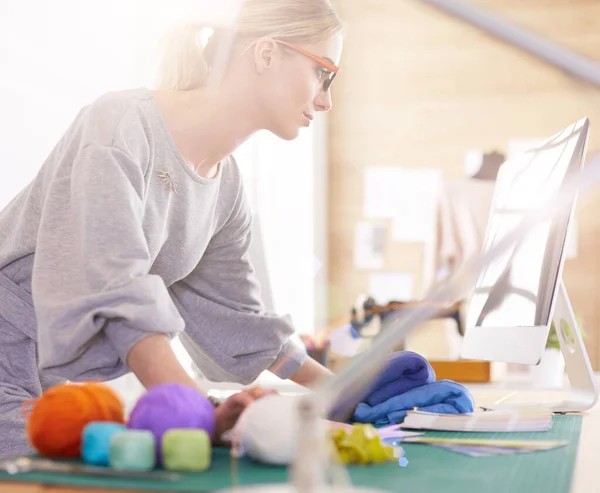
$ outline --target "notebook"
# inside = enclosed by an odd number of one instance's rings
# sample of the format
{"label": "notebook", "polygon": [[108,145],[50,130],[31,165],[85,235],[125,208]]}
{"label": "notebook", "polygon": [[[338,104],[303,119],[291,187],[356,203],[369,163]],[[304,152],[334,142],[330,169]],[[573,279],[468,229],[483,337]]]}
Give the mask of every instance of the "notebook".
{"label": "notebook", "polygon": [[489,411],[478,411],[458,415],[434,413],[414,410],[408,412],[401,426],[404,429],[413,429],[443,431],[472,432],[530,432],[547,431],[552,427],[552,409],[538,406]]}

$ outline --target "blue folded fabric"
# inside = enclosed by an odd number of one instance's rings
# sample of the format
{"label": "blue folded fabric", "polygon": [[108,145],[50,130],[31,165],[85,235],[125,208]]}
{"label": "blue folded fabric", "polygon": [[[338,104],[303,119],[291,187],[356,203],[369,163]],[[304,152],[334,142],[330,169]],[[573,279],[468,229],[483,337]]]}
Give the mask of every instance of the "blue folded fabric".
{"label": "blue folded fabric", "polygon": [[448,414],[459,414],[473,412],[475,404],[472,395],[462,384],[449,380],[439,380],[412,389],[391,398],[379,404],[372,406],[365,402],[361,402],[356,408],[353,417],[354,421],[382,426],[401,423],[404,419],[408,411],[416,407],[423,411]]}
{"label": "blue folded fabric", "polygon": [[352,416],[357,405],[361,402],[365,402],[371,406],[379,404],[397,395],[419,386],[435,381],[436,377],[434,370],[426,359],[420,355],[411,351],[400,351],[389,356],[382,369],[372,383],[366,388],[350,392],[342,397],[335,405],[327,418],[334,421],[352,422]]}
{"label": "blue folded fabric", "polygon": [[377,405],[386,401],[392,397],[405,392],[416,387],[436,381],[436,374],[428,361],[422,356],[411,351],[403,351],[392,354],[381,372],[370,387],[370,391],[364,401],[371,406]]}

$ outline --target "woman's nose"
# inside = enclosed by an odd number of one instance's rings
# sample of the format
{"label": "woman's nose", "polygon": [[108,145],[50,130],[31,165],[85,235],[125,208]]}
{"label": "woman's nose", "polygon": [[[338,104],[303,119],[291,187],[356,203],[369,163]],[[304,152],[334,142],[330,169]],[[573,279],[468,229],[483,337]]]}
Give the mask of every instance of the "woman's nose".
{"label": "woman's nose", "polygon": [[331,110],[332,106],[331,94],[329,90],[325,91],[321,90],[317,96],[314,101],[314,106],[317,111],[325,112]]}

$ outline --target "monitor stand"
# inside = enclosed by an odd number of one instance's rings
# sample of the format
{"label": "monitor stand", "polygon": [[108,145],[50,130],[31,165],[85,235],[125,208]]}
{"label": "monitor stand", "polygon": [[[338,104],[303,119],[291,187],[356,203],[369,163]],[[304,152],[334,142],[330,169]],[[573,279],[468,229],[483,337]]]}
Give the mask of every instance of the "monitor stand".
{"label": "monitor stand", "polygon": [[[561,280],[559,284],[556,302],[553,314],[553,319],[565,364],[566,372],[571,386],[564,390],[567,394],[566,399],[553,401],[536,403],[550,408],[556,413],[579,412],[588,410],[594,406],[598,399],[598,385],[584,344],[582,335],[573,311],[565,286]],[[526,404],[516,404],[507,402],[496,405],[486,406],[486,409],[504,409],[524,406]],[[564,332],[570,327],[571,341]]]}

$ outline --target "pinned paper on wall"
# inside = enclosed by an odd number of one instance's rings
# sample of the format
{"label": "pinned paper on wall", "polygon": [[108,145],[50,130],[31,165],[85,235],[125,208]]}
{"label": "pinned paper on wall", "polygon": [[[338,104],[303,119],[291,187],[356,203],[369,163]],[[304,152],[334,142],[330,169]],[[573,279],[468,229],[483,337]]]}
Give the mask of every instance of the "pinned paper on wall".
{"label": "pinned paper on wall", "polygon": [[364,179],[365,188],[364,195],[364,216],[368,218],[385,218],[392,219],[392,237],[395,241],[406,242],[423,242],[428,240],[433,232],[437,199],[442,180],[441,171],[432,169],[416,170],[390,166],[369,168],[366,172]]}
{"label": "pinned paper on wall", "polygon": [[392,237],[395,241],[404,242],[428,242],[435,233],[435,222],[439,193],[442,182],[441,171],[435,170],[411,171],[404,172],[403,186],[399,193],[397,211],[392,224]]}
{"label": "pinned paper on wall", "polygon": [[374,273],[370,275],[368,284],[369,290],[369,295],[373,297],[377,303],[386,303],[390,301],[410,301],[413,297],[413,275],[405,272],[383,272],[379,273]]}
{"label": "pinned paper on wall", "polygon": [[394,218],[399,204],[398,197],[402,191],[404,175],[402,168],[391,166],[386,167],[374,167],[366,170],[364,178],[364,216],[367,218]]}
{"label": "pinned paper on wall", "polygon": [[382,226],[373,224],[365,221],[357,223],[355,227],[354,262],[356,268],[365,269],[378,269],[383,267],[384,261],[384,249],[386,229]]}
{"label": "pinned paper on wall", "polygon": [[367,170],[364,179],[364,217],[369,218],[388,218],[398,222],[399,229],[394,239],[401,241],[423,241],[423,234],[419,231],[413,234],[401,227],[404,223],[409,227],[422,228],[423,219],[429,220],[431,204],[435,201],[441,182],[441,171],[432,169],[415,170],[399,167],[390,166],[386,167],[374,167]]}

